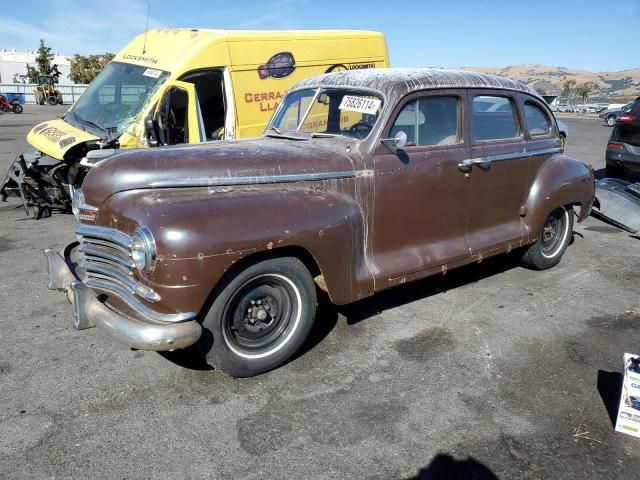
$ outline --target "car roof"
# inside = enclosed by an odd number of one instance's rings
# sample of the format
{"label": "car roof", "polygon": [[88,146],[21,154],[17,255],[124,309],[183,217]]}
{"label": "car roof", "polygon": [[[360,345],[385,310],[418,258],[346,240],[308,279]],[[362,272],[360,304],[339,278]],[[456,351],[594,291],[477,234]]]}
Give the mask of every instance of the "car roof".
{"label": "car roof", "polygon": [[512,90],[529,94],[537,97],[543,101],[537,92],[521,82],[494,75],[466,71],[432,68],[381,68],[377,69],[366,69],[343,71],[315,76],[301,81],[293,86],[292,90],[304,88],[323,86],[367,88],[377,90],[388,96],[404,95],[413,91],[428,89],[467,88],[484,88]]}

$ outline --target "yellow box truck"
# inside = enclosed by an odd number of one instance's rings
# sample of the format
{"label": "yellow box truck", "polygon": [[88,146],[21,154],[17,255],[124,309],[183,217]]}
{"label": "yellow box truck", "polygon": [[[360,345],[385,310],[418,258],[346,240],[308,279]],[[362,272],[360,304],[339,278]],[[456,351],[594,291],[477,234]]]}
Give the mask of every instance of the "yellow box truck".
{"label": "yellow box truck", "polygon": [[190,29],[154,29],[139,35],[118,53],[62,118],[41,123],[28,132],[27,141],[37,152],[17,155],[0,187],[0,197],[21,196],[28,214],[38,217],[51,213],[51,209],[69,210],[73,193],[90,167],[121,149],[163,146],[256,136],[261,134],[286,90],[297,81],[310,76],[339,70],[387,67],[389,62],[384,36],[380,32],[358,31],[245,31]]}

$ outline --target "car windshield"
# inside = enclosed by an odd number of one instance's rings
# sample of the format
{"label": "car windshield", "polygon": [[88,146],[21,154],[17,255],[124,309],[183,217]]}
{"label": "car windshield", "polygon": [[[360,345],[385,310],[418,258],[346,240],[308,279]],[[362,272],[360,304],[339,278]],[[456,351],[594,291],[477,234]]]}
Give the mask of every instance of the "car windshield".
{"label": "car windshield", "polygon": [[159,70],[120,62],[110,62],[94,80],[65,117],[66,121],[80,128],[99,132],[100,136],[116,138],[124,132],[128,124],[138,115],[148,102],[151,97],[166,80],[170,73]]}
{"label": "car windshield", "polygon": [[381,97],[370,92],[355,89],[337,88],[328,89],[306,89],[293,92],[285,97],[270,126],[272,131],[281,132],[291,131],[311,133],[313,136],[340,135],[360,139],[366,138],[379,118],[382,106],[382,101]]}

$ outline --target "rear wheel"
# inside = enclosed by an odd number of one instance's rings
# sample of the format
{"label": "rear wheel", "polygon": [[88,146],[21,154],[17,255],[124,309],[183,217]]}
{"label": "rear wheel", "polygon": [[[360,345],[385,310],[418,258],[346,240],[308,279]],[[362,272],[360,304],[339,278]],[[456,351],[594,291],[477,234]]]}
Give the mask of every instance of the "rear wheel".
{"label": "rear wheel", "polygon": [[23,108],[22,105],[18,104],[14,104],[16,105],[13,105],[12,110],[14,113],[19,114],[23,112]]}
{"label": "rear wheel", "polygon": [[35,98],[36,104],[40,105],[44,105],[45,101],[45,99],[44,95],[41,91],[37,91],[35,94]]}
{"label": "rear wheel", "polygon": [[47,103],[50,105],[56,105],[58,102],[56,97],[54,96],[49,96],[47,99]]}
{"label": "rear wheel", "polygon": [[244,377],[256,375],[282,365],[302,346],[308,335],[314,320],[317,303],[315,287],[310,273],[300,260],[290,257],[267,259],[250,266],[226,281],[213,302],[203,322],[203,335],[198,346],[205,355],[207,363],[233,376]]}
{"label": "rear wheel", "polygon": [[58,93],[56,96],[57,103],[61,105],[63,104],[63,97],[61,93]]}
{"label": "rear wheel", "polygon": [[550,268],[556,265],[560,260],[570,242],[573,224],[573,210],[570,208],[560,207],[549,214],[545,222],[543,229],[536,243],[529,246],[522,257],[522,261],[525,266],[538,270],[542,270]]}

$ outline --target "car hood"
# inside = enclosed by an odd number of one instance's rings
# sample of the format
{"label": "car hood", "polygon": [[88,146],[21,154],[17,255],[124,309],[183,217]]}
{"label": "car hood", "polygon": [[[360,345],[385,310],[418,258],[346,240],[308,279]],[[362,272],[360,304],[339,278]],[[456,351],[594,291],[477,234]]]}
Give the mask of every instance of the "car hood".
{"label": "car hood", "polygon": [[109,196],[119,192],[140,189],[201,187],[248,184],[275,183],[292,180],[300,176],[303,181],[305,177],[338,176],[355,172],[354,155],[347,155],[347,147],[351,141],[341,138],[331,138],[296,140],[281,138],[263,137],[251,140],[223,141],[208,144],[144,149],[118,154],[101,162],[91,170],[84,180],[82,188],[86,203],[97,206]]}
{"label": "car hood", "polygon": [[99,139],[98,137],[89,133],[83,131],[69,124],[62,119],[56,119],[36,125],[27,135],[27,142],[38,150],[58,160],[63,160],[66,153],[75,146],[85,142]]}

